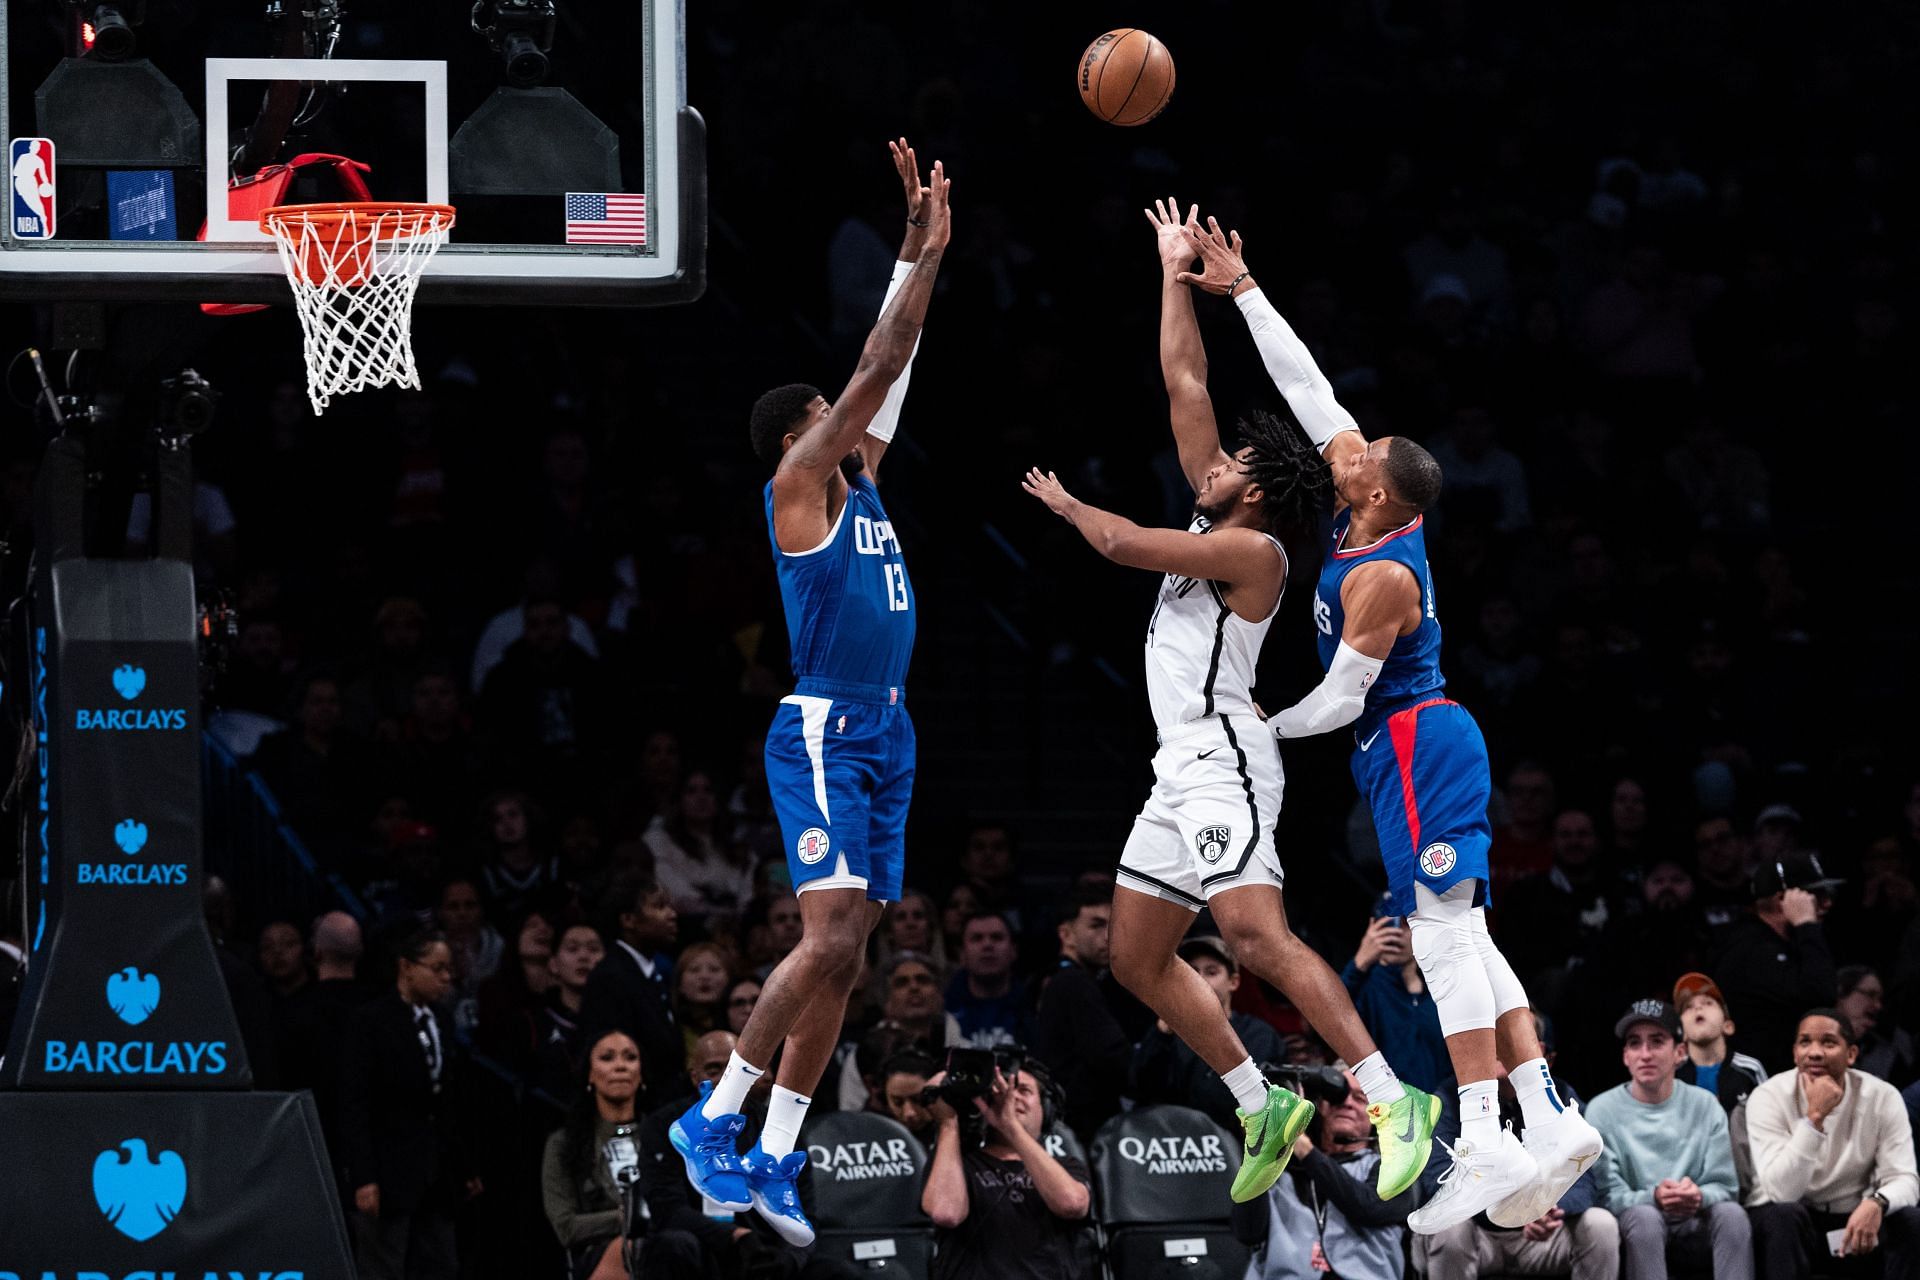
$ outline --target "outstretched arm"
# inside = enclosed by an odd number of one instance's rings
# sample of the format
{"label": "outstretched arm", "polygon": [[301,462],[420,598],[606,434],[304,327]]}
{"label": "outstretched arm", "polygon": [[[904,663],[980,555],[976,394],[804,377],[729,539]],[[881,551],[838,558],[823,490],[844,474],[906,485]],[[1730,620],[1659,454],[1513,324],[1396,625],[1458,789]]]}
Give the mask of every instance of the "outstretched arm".
{"label": "outstretched arm", "polygon": [[1416,578],[1401,564],[1384,562],[1364,566],[1350,573],[1343,584],[1341,598],[1345,617],[1341,640],[1324,680],[1297,703],[1274,715],[1269,722],[1280,739],[1322,734],[1355,722],[1364,710],[1366,696],[1400,635],[1418,626],[1422,595]]}
{"label": "outstretched arm", "polygon": [[1271,614],[1285,581],[1285,563],[1272,540],[1249,528],[1224,528],[1205,535],[1180,530],[1145,528],[1121,516],[1080,502],[1065,490],[1053,473],[1033,469],[1023,478],[1023,488],[1073,525],[1096,551],[1115,563],[1225,584],[1230,587],[1269,585],[1269,589],[1243,599],[1238,595],[1228,603],[1243,617],[1257,621]]}
{"label": "outstretched arm", "polygon": [[[1204,486],[1208,472],[1226,461],[1207,384],[1207,361],[1192,304],[1191,291],[1179,278],[1196,256],[1179,216],[1177,202],[1170,197],[1144,212],[1156,231],[1156,245],[1162,268],[1160,341],[1160,360],[1170,406],[1170,417],[1182,471],[1197,494]],[[1186,225],[1197,227],[1197,205],[1190,208]]]}
{"label": "outstretched arm", "polygon": [[922,327],[932,288],[950,232],[948,196],[950,185],[941,162],[934,163],[927,209],[926,240],[917,262],[869,336],[852,378],[820,424],[805,434],[785,453],[774,476],[775,501],[806,501],[826,484],[840,463],[861,442],[887,394],[908,363]]}
{"label": "outstretched arm", "polygon": [[[904,137],[888,144],[905,193],[907,230],[880,309],[883,317],[923,253],[930,225],[926,210],[932,193],[921,185],[915,152]],[[903,402],[911,379],[913,357],[917,356],[919,341],[917,334],[912,351],[898,377],[892,382],[860,445],[868,474],[877,481],[880,462],[896,432]]]}
{"label": "outstretched arm", "polygon": [[1315,446],[1329,459],[1335,451],[1362,447],[1352,440],[1338,441],[1340,436],[1360,431],[1353,417],[1337,401],[1331,385],[1316,365],[1309,350],[1269,301],[1245,265],[1238,232],[1223,233],[1214,219],[1208,218],[1206,232],[1190,221],[1185,231],[1205,270],[1199,276],[1182,272],[1181,281],[1214,293],[1232,297],[1243,313],[1269,375]]}

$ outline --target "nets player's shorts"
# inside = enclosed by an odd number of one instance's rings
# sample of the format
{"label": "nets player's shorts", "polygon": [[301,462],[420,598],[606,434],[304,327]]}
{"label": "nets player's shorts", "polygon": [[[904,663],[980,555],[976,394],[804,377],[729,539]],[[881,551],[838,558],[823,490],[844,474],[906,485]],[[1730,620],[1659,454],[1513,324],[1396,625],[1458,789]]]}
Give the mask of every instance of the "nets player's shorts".
{"label": "nets player's shorts", "polygon": [[1273,828],[1280,810],[1284,780],[1273,734],[1258,719],[1220,716],[1194,721],[1164,735],[1154,759],[1155,785],[1133,826],[1116,873],[1118,884],[1197,911],[1212,894],[1249,884],[1281,885],[1283,877],[1274,846]]}
{"label": "nets player's shorts", "polygon": [[826,888],[861,888],[872,901],[897,901],[901,893],[904,863],[904,833],[915,773],[916,739],[900,690],[808,680],[780,703],[766,737],[765,760],[769,790],[784,838],[791,881],[796,892]]}
{"label": "nets player's shorts", "polygon": [[1369,801],[1396,914],[1412,914],[1416,907],[1416,883],[1439,895],[1463,880],[1479,880],[1483,906],[1489,874],[1490,826],[1487,815],[1491,787],[1487,751],[1480,728],[1466,709],[1446,699],[1431,699],[1392,714],[1356,737],[1351,766],[1356,783]]}

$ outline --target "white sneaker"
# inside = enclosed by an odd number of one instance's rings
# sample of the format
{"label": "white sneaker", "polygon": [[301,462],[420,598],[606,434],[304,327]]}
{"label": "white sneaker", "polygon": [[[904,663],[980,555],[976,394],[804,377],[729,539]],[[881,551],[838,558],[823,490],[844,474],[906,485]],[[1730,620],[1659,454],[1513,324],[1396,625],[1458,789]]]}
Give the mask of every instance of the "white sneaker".
{"label": "white sneaker", "polygon": [[1603,1142],[1600,1133],[1576,1111],[1569,1108],[1550,1124],[1527,1127],[1524,1148],[1537,1164],[1539,1176],[1530,1184],[1488,1210],[1489,1221],[1503,1228],[1519,1228],[1543,1216],[1602,1154]]}
{"label": "white sneaker", "polygon": [[1408,1218],[1408,1227],[1417,1234],[1432,1235],[1471,1219],[1475,1215],[1529,1187],[1540,1176],[1534,1159],[1510,1130],[1502,1130],[1498,1144],[1481,1151],[1465,1141],[1447,1148],[1454,1162],[1441,1177],[1439,1191]]}

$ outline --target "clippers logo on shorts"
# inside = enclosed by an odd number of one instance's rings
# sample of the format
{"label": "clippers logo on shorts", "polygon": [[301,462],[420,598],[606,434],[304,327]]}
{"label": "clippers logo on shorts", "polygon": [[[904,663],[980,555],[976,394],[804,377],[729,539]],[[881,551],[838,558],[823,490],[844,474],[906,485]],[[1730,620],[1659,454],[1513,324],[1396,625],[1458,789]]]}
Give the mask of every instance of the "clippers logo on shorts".
{"label": "clippers logo on shorts", "polygon": [[1422,873],[1431,877],[1443,876],[1453,869],[1457,861],[1457,852],[1449,843],[1437,842],[1426,847],[1419,856],[1419,863]]}
{"label": "clippers logo on shorts", "polygon": [[10,227],[14,238],[25,240],[51,240],[55,229],[55,173],[54,144],[49,138],[13,138],[10,150],[10,162],[13,188]]}
{"label": "clippers logo on shorts", "polygon": [[822,828],[808,828],[797,840],[796,853],[801,862],[807,865],[817,864],[826,857],[829,847],[829,836]]}
{"label": "clippers logo on shorts", "polygon": [[905,1139],[892,1138],[882,1142],[849,1142],[831,1146],[811,1145],[806,1150],[816,1176],[829,1173],[834,1181],[845,1181],[911,1177],[918,1171]]}
{"label": "clippers logo on shorts", "polygon": [[1224,826],[1211,826],[1200,831],[1196,838],[1197,851],[1202,860],[1209,864],[1217,863],[1223,856],[1231,843],[1231,828]]}
{"label": "clippers logo on shorts", "polygon": [[1212,1133],[1198,1136],[1171,1136],[1146,1139],[1130,1136],[1121,1139],[1117,1147],[1121,1156],[1130,1162],[1143,1166],[1149,1175],[1175,1175],[1199,1173],[1225,1173],[1228,1167],[1221,1139]]}

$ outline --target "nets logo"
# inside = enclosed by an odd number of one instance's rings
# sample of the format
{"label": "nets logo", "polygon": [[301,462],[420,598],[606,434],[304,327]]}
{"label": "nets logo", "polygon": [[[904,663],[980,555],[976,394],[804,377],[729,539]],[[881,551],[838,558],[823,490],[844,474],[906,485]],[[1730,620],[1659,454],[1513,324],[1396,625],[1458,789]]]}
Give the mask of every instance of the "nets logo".
{"label": "nets logo", "polygon": [[1200,831],[1196,838],[1196,846],[1199,856],[1208,864],[1218,863],[1231,843],[1231,829],[1226,826],[1210,826]]}
{"label": "nets logo", "polygon": [[1144,1166],[1148,1174],[1163,1175],[1202,1173],[1225,1173],[1228,1169],[1227,1158],[1219,1135],[1204,1134],[1199,1136],[1171,1136],[1146,1139],[1130,1136],[1122,1138],[1118,1145],[1119,1154],[1130,1162]]}
{"label": "nets logo", "polygon": [[161,985],[157,975],[140,973],[137,967],[130,966],[110,976],[106,984],[106,996],[109,1007],[127,1025],[137,1025],[145,1021],[157,1008],[161,995]]}
{"label": "nets logo", "polygon": [[916,1173],[916,1166],[905,1139],[893,1138],[883,1142],[847,1142],[829,1147],[814,1145],[808,1147],[808,1159],[819,1173],[831,1175],[834,1181],[844,1181],[910,1177]]}

